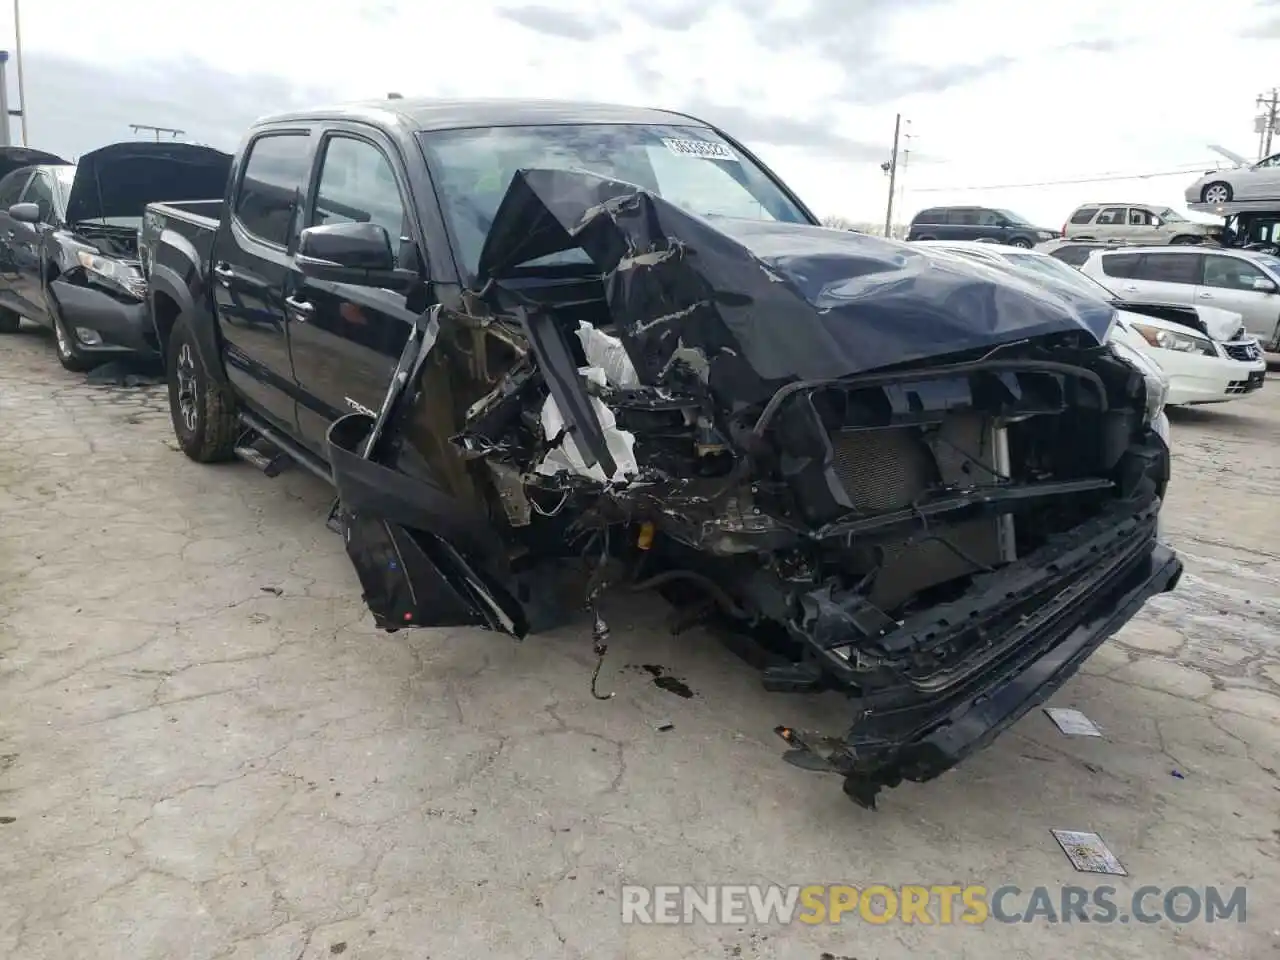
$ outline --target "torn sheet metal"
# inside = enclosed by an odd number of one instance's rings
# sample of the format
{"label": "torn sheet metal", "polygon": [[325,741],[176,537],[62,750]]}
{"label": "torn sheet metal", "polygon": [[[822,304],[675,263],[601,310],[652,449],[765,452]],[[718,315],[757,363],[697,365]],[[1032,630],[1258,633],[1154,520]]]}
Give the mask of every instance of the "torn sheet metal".
{"label": "torn sheet metal", "polygon": [[[612,476],[607,475],[600,463],[587,464],[572,433],[566,431],[566,423],[554,396],[548,394],[541,411],[541,426],[548,441],[561,436],[561,442],[545,456],[535,469],[541,475],[552,475],[566,471],[603,483],[623,483],[640,472],[634,451],[635,437],[632,433],[619,429],[613,412],[597,397],[590,397],[590,404],[601,429],[616,468]],[[605,372],[596,366],[579,369],[582,375],[602,387],[607,384]]]}
{"label": "torn sheet metal", "polygon": [[1044,711],[1058,728],[1063,735],[1072,736],[1103,737],[1102,732],[1091,720],[1080,711],[1066,708],[1045,708]]}
{"label": "torn sheet metal", "polygon": [[1127,872],[1097,833],[1053,829],[1051,832],[1077,871],[1081,872],[1128,876]]}
{"label": "torn sheet metal", "polygon": [[698,216],[632,184],[577,171],[528,169],[517,172],[495,215],[479,260],[477,282],[500,279],[535,259],[576,248],[584,251],[602,272],[605,295],[620,338],[642,382],[653,385],[666,373],[675,350],[696,348],[708,361],[707,387],[732,409],[769,397],[783,382],[840,378],[901,363],[994,346],[1040,335],[1074,333],[1101,342],[1112,322],[1115,308],[1098,300],[1058,293],[952,258],[937,258],[897,242],[851,232],[816,230],[808,224]]}

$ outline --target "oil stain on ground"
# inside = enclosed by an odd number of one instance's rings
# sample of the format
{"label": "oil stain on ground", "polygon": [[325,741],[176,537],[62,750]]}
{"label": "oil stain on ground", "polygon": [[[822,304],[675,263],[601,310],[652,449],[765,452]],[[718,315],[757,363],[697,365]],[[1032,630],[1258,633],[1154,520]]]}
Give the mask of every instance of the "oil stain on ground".
{"label": "oil stain on ground", "polygon": [[652,679],[653,684],[661,689],[686,699],[693,698],[697,694],[685,682],[670,674],[664,666],[656,664],[649,664],[637,665],[631,664],[626,667],[639,672],[647,673]]}

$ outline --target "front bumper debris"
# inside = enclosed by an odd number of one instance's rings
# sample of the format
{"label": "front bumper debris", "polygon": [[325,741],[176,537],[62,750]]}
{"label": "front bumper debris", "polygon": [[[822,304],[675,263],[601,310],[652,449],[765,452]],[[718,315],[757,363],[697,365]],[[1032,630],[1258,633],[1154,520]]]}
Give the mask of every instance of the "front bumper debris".
{"label": "front bumper debris", "polygon": [[[1058,550],[1058,558],[1036,557],[1032,566],[1044,566],[1040,588],[1019,590],[1004,606],[964,618],[951,635],[967,632],[980,639],[948,676],[910,677],[899,688],[853,703],[860,716],[842,738],[833,738],[783,727],[776,730],[793,750],[785,758],[797,766],[843,774],[846,793],[865,807],[874,807],[877,791],[905,780],[921,782],[933,779],[982,747],[1035,706],[1049,698],[1102,643],[1127,623],[1149,598],[1174,589],[1182,573],[1182,561],[1155,537],[1156,507],[1131,520],[1128,529],[1116,534],[1108,532]],[[987,593],[1000,593],[1014,578],[1034,576],[1024,563],[993,578]],[[920,637],[903,637],[902,629],[886,638],[887,645],[907,649]],[[1079,568],[1071,563],[1071,556],[1091,555],[1094,560]],[[952,611],[939,611],[934,623],[946,623]],[[935,632],[930,641],[946,639]]]}

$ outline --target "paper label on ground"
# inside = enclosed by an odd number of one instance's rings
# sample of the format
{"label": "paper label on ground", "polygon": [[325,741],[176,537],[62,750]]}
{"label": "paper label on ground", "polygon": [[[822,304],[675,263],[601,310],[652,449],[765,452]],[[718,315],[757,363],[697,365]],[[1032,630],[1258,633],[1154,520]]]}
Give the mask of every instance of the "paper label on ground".
{"label": "paper label on ground", "polygon": [[736,154],[725,144],[707,141],[670,138],[663,138],[662,141],[669,151],[679,156],[716,160],[738,161]]}
{"label": "paper label on ground", "polygon": [[1102,733],[1096,725],[1080,711],[1066,708],[1045,708],[1045,712],[1064,735],[1073,736],[1080,736],[1101,737]]}
{"label": "paper label on ground", "polygon": [[1053,829],[1052,833],[1077,871],[1093,873],[1127,876],[1127,872],[1114,855],[1107,847],[1099,835],[1095,833]]}

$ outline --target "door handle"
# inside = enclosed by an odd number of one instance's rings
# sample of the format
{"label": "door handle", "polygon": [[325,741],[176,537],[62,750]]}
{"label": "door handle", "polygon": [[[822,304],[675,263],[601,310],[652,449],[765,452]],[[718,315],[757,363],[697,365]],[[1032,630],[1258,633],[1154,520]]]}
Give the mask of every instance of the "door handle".
{"label": "door handle", "polygon": [[1127,285],[1122,288],[1129,292],[1137,292],[1138,288],[1136,285]]}
{"label": "door handle", "polygon": [[1203,292],[1198,295],[1202,299],[1214,299],[1214,295],[1208,292]]}
{"label": "door handle", "polygon": [[214,275],[219,279],[223,281],[229,281],[233,279],[235,275],[234,271],[226,261],[214,264],[213,271]]}
{"label": "door handle", "polygon": [[295,295],[290,295],[283,300],[287,306],[298,314],[298,320],[305,322],[306,318],[314,312],[314,306],[308,301],[298,299]]}

